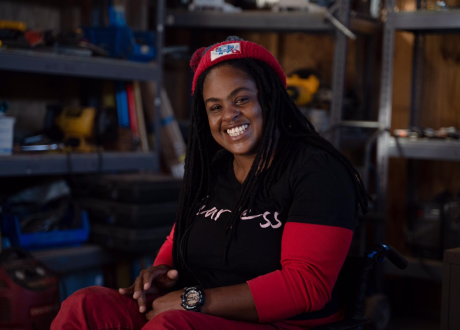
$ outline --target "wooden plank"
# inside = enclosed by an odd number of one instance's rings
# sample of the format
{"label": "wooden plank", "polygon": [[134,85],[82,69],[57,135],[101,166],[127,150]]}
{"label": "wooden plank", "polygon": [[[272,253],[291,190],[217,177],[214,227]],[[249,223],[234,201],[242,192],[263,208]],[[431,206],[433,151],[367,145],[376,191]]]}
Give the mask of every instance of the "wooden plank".
{"label": "wooden plank", "polygon": [[70,31],[74,31],[76,29],[81,26],[82,22],[81,11],[81,7],[80,0],[64,0],[60,7],[60,31],[66,32]]}
{"label": "wooden plank", "polygon": [[135,1],[126,1],[126,20],[128,25],[135,30],[149,30],[149,0],[137,0]]}

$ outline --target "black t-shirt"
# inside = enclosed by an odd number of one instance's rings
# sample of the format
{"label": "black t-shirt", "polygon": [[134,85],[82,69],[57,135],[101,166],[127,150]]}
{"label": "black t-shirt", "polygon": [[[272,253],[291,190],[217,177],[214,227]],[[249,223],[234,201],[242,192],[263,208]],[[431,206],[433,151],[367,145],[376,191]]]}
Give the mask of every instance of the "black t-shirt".
{"label": "black t-shirt", "polygon": [[[255,204],[254,209],[243,213],[228,252],[228,264],[224,262],[225,248],[229,234],[225,232],[225,225],[239,196],[242,186],[235,177],[232,164],[232,157],[227,157],[227,162],[214,164],[216,174],[214,194],[207,199],[206,204],[202,206],[190,232],[187,249],[188,265],[205,288],[210,288],[240,284],[261,275],[281,269],[281,240],[286,222],[309,223],[347,228],[353,230],[356,224],[355,211],[356,203],[354,187],[349,174],[341,162],[328,153],[312,146],[302,145],[293,157],[279,180],[272,186],[268,198],[259,198]],[[195,279],[190,277],[188,285],[198,284]]]}

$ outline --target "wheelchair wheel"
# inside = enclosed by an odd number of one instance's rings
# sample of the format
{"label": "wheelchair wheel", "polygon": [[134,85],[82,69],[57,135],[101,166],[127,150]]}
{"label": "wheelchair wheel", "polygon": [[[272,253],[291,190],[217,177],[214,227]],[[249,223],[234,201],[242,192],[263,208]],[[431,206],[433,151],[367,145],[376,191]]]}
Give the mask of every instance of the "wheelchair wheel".
{"label": "wheelchair wheel", "polygon": [[390,303],[386,295],[381,294],[377,294],[367,298],[366,300],[365,315],[371,319],[371,329],[376,330],[386,330],[390,322],[391,316],[391,308]]}

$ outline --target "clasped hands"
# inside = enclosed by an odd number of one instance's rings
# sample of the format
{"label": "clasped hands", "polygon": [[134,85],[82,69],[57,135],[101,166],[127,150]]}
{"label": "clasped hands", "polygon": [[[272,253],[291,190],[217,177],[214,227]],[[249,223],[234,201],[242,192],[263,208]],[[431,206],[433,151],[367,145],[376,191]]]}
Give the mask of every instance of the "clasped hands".
{"label": "clasped hands", "polygon": [[[176,283],[178,279],[178,274],[177,270],[172,269],[168,266],[164,265],[153,266],[141,271],[139,276],[135,280],[134,284],[127,288],[120,288],[118,293],[125,295],[132,295],[133,299],[137,300],[139,308],[139,312],[144,313],[147,311],[147,295],[160,295],[170,290]],[[170,310],[178,309],[182,311],[181,302],[181,295],[183,294],[183,290],[178,290],[167,293],[154,299],[152,305],[152,310],[146,314],[146,318],[150,320],[160,313]]]}

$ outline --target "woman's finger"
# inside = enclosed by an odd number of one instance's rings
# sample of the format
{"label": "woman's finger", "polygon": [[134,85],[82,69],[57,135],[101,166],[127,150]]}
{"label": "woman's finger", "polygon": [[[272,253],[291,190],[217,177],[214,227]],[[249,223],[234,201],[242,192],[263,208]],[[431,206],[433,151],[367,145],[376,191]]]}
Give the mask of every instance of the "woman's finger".
{"label": "woman's finger", "polygon": [[167,279],[167,275],[168,269],[163,269],[165,268],[159,269],[158,268],[151,272],[151,276],[149,276],[149,285],[144,287],[149,287],[150,289],[149,291],[152,293],[157,293],[165,289],[167,287],[163,284]]}
{"label": "woman's finger", "polygon": [[146,302],[145,295],[143,291],[142,290],[138,298],[137,299],[138,304],[140,313],[144,313],[146,310]]}
{"label": "woman's finger", "polygon": [[178,279],[178,271],[176,270],[169,270],[166,275],[165,277],[164,288],[168,289],[174,286]]}
{"label": "woman's finger", "polygon": [[134,285],[134,292],[133,297],[134,299],[138,299],[143,292],[143,275],[144,271],[141,272],[141,273],[136,279],[133,285]]}
{"label": "woman's finger", "polygon": [[129,286],[131,287],[125,288],[119,288],[119,293],[124,295],[133,294],[134,290],[134,285]]}
{"label": "woman's finger", "polygon": [[148,290],[152,287],[151,286],[154,276],[155,275],[157,271],[145,271],[143,275],[143,288],[144,290]]}
{"label": "woman's finger", "polygon": [[170,270],[169,270],[167,274],[168,279],[172,281],[177,281],[178,277],[178,271],[174,269]]}

